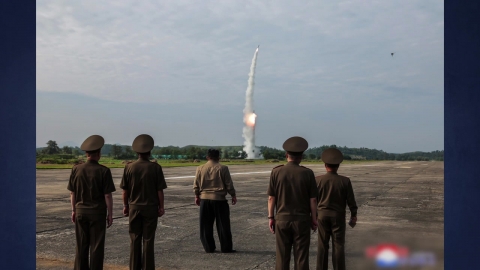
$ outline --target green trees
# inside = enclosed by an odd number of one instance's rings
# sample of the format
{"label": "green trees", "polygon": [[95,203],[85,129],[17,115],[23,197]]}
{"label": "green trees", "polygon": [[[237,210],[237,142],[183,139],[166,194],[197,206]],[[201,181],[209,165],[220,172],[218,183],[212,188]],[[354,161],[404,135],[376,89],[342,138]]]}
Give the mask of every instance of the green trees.
{"label": "green trees", "polygon": [[115,144],[113,145],[112,145],[111,149],[110,156],[116,159],[120,158],[122,154],[123,150],[122,152],[122,147],[116,144]]}
{"label": "green trees", "polygon": [[56,154],[60,153],[60,149],[57,144],[56,141],[50,140],[47,143],[47,147],[42,150],[42,153],[45,154],[50,154],[48,155]]}
{"label": "green trees", "polygon": [[[136,153],[134,152],[130,146],[123,146],[115,144],[111,145],[108,145],[110,150],[108,154],[110,156],[115,159],[133,159],[137,157]],[[106,144],[104,147],[107,146]]]}
{"label": "green trees", "polygon": [[357,148],[339,147],[335,145],[322,145],[324,146],[310,148],[305,151],[305,154],[309,157],[311,153],[320,157],[321,153],[326,149],[331,147],[339,149],[343,154],[346,160],[350,159],[365,160],[397,160],[404,161],[408,160],[417,161],[423,161],[436,160],[443,161],[444,157],[444,151],[420,152],[412,152],[400,154],[388,153],[382,150],[373,149],[365,148],[366,147]]}
{"label": "green trees", "polygon": [[222,159],[226,159],[230,158],[230,154],[228,150],[224,149],[222,149],[221,152],[221,157]]}
{"label": "green trees", "polygon": [[135,158],[137,155],[132,149],[130,146],[125,146],[124,148],[124,152],[122,156],[122,158],[130,159],[131,158]]}
{"label": "green trees", "polygon": [[277,149],[264,146],[259,146],[260,150],[265,160],[266,159],[277,159],[281,160],[285,159],[285,152],[286,151]]}
{"label": "green trees", "polygon": [[72,149],[72,155],[76,156],[81,155],[83,151],[82,152],[79,148],[75,147],[77,148]]}
{"label": "green trees", "polygon": [[64,154],[72,154],[73,148],[68,146],[64,146],[63,148],[62,146],[61,152]]}
{"label": "green trees", "polygon": [[[405,161],[409,160],[414,161],[444,160],[444,151],[420,152],[419,151],[399,154],[393,153],[388,153],[382,150],[372,149],[363,147],[359,148],[350,148],[345,146],[327,145],[310,148],[304,152],[304,158],[311,160],[318,160],[322,152],[326,149],[332,147],[339,149],[344,155],[344,160],[398,160]],[[170,146],[161,147],[156,145],[152,150],[152,155],[157,156],[156,158],[181,159],[206,159],[207,150],[212,147],[220,150],[222,159],[245,159],[247,156],[242,146],[207,146],[189,145],[184,147]],[[42,148],[37,148],[37,157],[44,156],[49,156],[51,159],[53,155],[62,156],[72,155],[77,157],[85,153],[77,147],[64,146],[60,149],[55,140],[49,140],[46,147]],[[130,146],[114,144],[105,144],[102,150],[102,155],[108,155],[115,159],[135,159],[137,156]],[[285,160],[285,151],[280,149],[273,148],[265,146],[259,146],[260,152],[265,159],[272,159]]]}

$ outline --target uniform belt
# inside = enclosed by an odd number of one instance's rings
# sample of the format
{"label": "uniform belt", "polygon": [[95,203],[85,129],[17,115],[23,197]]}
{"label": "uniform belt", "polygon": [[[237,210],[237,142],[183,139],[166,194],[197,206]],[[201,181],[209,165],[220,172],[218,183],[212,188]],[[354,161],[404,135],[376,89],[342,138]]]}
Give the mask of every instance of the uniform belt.
{"label": "uniform belt", "polygon": [[150,210],[150,209],[154,210],[158,210],[158,205],[141,205],[131,204],[129,205],[130,209],[139,210]]}
{"label": "uniform belt", "polygon": [[279,214],[281,215],[276,215],[275,218],[278,221],[308,221],[312,218],[311,217],[310,215],[283,215]]}
{"label": "uniform belt", "polygon": [[84,214],[101,215],[105,215],[107,214],[107,210],[106,208],[104,209],[85,208],[78,208],[77,206],[76,211],[76,213],[79,214]]}

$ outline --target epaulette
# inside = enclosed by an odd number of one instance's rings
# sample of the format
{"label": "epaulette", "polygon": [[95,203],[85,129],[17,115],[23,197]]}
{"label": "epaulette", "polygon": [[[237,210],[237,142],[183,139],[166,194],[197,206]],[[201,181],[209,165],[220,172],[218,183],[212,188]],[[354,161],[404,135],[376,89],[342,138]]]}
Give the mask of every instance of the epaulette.
{"label": "epaulette", "polygon": [[280,164],[282,165],[279,165],[273,168],[274,169],[284,166],[284,164]]}
{"label": "epaulette", "polygon": [[309,170],[310,170],[314,171],[312,169],[301,165],[299,165],[299,166]]}
{"label": "epaulette", "polygon": [[80,161],[76,161],[73,165],[73,167],[75,167],[79,165],[85,163],[83,161],[79,160]]}

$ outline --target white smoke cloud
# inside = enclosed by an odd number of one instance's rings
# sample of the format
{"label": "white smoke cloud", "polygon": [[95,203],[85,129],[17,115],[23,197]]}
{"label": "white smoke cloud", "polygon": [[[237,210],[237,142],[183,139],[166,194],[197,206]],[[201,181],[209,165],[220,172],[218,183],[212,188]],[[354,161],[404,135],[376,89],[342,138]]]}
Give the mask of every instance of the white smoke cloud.
{"label": "white smoke cloud", "polygon": [[[243,128],[243,132],[242,136],[245,140],[243,149],[247,154],[247,159],[254,159],[260,157],[260,153],[259,149],[255,145],[255,126],[256,124],[254,120],[255,119],[255,115],[252,117],[252,114],[254,114],[253,105],[254,82],[257,57],[259,49],[257,48],[254,55],[250,69],[248,82],[248,86],[246,92],[246,100],[245,107],[243,111],[244,115],[244,119],[243,120],[245,124]],[[252,119],[253,117],[253,122],[252,124]]]}

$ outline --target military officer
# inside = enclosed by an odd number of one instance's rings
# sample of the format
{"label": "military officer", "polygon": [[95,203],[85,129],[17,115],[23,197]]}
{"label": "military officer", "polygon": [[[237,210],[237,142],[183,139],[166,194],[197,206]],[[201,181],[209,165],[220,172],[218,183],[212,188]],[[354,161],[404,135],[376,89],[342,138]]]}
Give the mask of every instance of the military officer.
{"label": "military officer", "polygon": [[[309,269],[310,228],[314,231],[317,229],[316,207],[317,203],[317,192],[315,178],[313,171],[305,167],[299,165],[302,160],[303,153],[308,147],[308,143],[303,137],[291,137],[284,142],[283,147],[286,152],[287,164],[275,167],[271,172],[270,181],[267,193],[269,195],[268,202],[268,214],[270,231],[276,235],[276,265],[275,269],[280,270],[289,269],[291,249],[293,245],[295,269]],[[276,216],[274,214],[276,208]]]}
{"label": "military officer", "polygon": [[163,190],[167,188],[162,168],[158,163],[149,161],[149,157],[154,146],[154,140],[150,135],[142,134],[135,138],[132,144],[132,148],[138,155],[138,160],[126,165],[124,171],[120,186],[123,190],[123,215],[129,217],[130,251],[130,270],[146,270],[155,269],[154,246],[155,234],[157,226],[158,218],[164,215],[164,194]]}
{"label": "military officer", "polygon": [[226,253],[231,253],[236,251],[232,248],[232,237],[230,223],[230,215],[228,201],[226,198],[227,192],[232,198],[232,205],[235,205],[237,201],[235,190],[228,167],[219,163],[220,152],[216,149],[209,149],[207,153],[207,163],[198,167],[193,185],[195,196],[195,204],[200,207],[200,238],[205,252],[210,253],[214,252],[216,248],[213,236],[213,225],[215,221],[221,247],[221,252]]}
{"label": "military officer", "polygon": [[328,270],[328,253],[330,236],[332,239],[332,262],[335,270],[345,270],[345,254],[344,250],[346,223],[346,209],[347,203],[351,213],[349,225],[353,228],[357,221],[357,207],[350,178],[336,174],[340,164],[343,160],[343,154],[338,149],[330,148],[322,152],[321,159],[325,164],[326,174],[316,177],[318,192],[318,242],[317,265],[317,270]]}
{"label": "military officer", "polygon": [[87,162],[73,167],[71,173],[67,188],[70,192],[72,212],[71,217],[72,222],[75,223],[76,245],[76,251],[74,269],[78,270],[89,269],[94,270],[103,269],[105,236],[106,228],[110,227],[113,221],[112,214],[113,202],[111,194],[115,189],[110,169],[98,163],[101,157],[101,149],[104,144],[104,138],[98,135],[92,135],[83,142],[80,149],[86,152]]}

